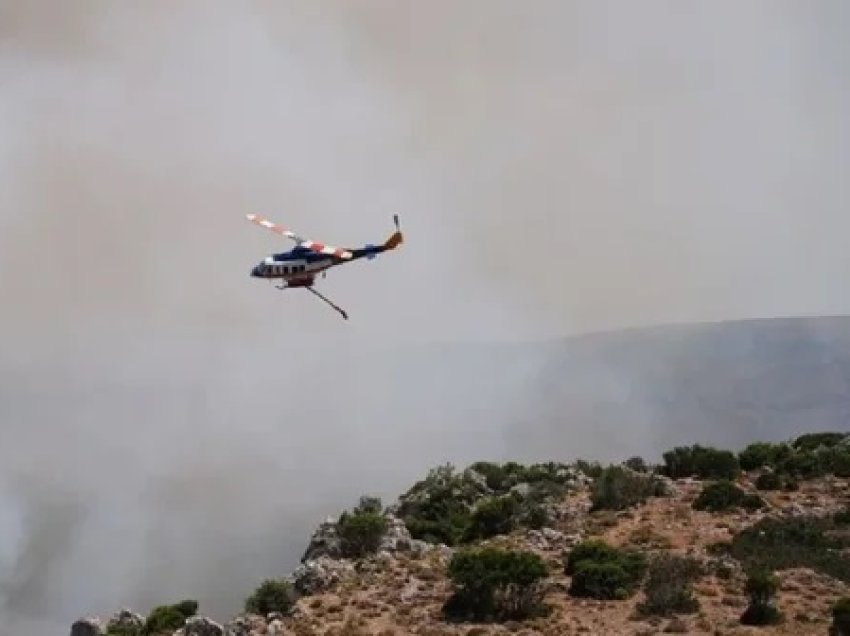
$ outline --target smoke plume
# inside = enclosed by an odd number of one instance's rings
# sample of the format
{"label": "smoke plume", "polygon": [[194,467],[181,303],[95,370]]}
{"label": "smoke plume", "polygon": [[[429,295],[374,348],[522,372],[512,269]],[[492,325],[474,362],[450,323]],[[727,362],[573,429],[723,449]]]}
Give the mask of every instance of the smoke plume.
{"label": "smoke plume", "polygon": [[[522,438],[513,428],[528,405],[527,381],[540,360],[459,354],[455,364],[436,364],[450,343],[523,342],[595,330],[669,322],[848,311],[848,160],[850,89],[847,3],[541,2],[150,2],[127,5],[88,0],[71,3],[1,0],[0,5],[0,286],[5,337],[0,348],[0,618],[15,635],[62,633],[77,615],[197,598],[203,611],[223,618],[265,577],[286,574],[302,554],[310,528],[367,492],[390,498],[434,463],[523,456]],[[315,240],[351,246],[384,240],[398,211],[408,242],[395,254],[335,270],[321,283],[323,291],[351,313],[348,323],[307,294],[280,292],[247,276],[253,264],[288,244],[244,220],[247,212],[261,213]],[[576,431],[562,454],[573,457],[606,444],[590,431]],[[608,368],[597,370],[601,399],[636,380]]]}

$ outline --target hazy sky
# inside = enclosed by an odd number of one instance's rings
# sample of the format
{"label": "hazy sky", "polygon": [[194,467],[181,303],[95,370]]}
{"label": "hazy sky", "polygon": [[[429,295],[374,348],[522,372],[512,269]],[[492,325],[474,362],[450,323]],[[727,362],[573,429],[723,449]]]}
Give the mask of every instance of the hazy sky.
{"label": "hazy sky", "polygon": [[[410,349],[424,358],[437,341],[523,340],[650,323],[849,311],[848,209],[850,9],[846,2],[525,2],[143,2],[0,0],[0,293],[5,337],[0,343],[0,609],[19,636],[40,633],[27,616],[41,617],[58,634],[79,614],[195,596],[209,612],[228,613],[265,575],[285,573],[302,554],[310,526],[366,490],[391,494],[435,462],[520,453],[502,441],[522,398],[508,391],[525,368],[439,369],[440,378],[395,370]],[[281,293],[247,275],[262,256],[290,245],[244,220],[247,212],[261,213],[313,239],[348,246],[384,240],[399,212],[408,242],[395,254],[331,272],[321,288],[352,315],[348,323],[306,293]]]}

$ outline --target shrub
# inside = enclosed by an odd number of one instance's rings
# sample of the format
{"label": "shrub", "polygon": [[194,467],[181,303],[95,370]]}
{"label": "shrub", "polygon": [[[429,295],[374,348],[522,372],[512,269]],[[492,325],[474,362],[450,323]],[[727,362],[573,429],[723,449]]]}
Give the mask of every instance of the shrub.
{"label": "shrub", "polygon": [[756,442],[749,445],[741,451],[738,455],[739,464],[741,469],[747,471],[760,469],[765,466],[774,468],[782,461],[794,453],[794,449],[789,445],[785,443],[774,444],[765,442]]}
{"label": "shrub", "polygon": [[833,522],[837,525],[845,525],[850,524],[850,507],[846,507],[842,510],[838,511],[833,514]]}
{"label": "shrub", "polygon": [[762,570],[773,571],[791,568],[810,568],[843,581],[850,582],[850,556],[841,550],[850,545],[850,539],[835,532],[836,528],[834,520],[828,517],[812,517],[777,518],[766,518],[736,534],[732,541],[730,552],[731,556],[743,563],[747,570]]}
{"label": "shrub", "polygon": [[819,433],[812,433],[804,434],[796,438],[792,444],[795,449],[799,451],[813,451],[823,447],[829,448],[837,445],[843,441],[848,435],[848,433],[834,432],[821,432]]}
{"label": "shrub", "polygon": [[650,565],[644,589],[646,597],[638,606],[638,611],[644,615],[668,616],[679,613],[690,614],[699,610],[699,603],[693,593],[692,584],[702,573],[702,569],[697,561],[692,558],[669,554],[664,554],[655,558]]}
{"label": "shrub", "polygon": [[597,479],[602,473],[604,469],[598,461],[591,462],[581,459],[579,459],[574,462],[575,467],[586,475],[592,479]]}
{"label": "shrub", "polygon": [[522,525],[532,529],[539,530],[548,524],[550,522],[549,515],[543,507],[538,505],[533,505],[525,512],[521,520]]}
{"label": "shrub", "polygon": [[778,490],[782,487],[782,480],[780,475],[774,472],[768,472],[760,475],[756,480],[755,485],[758,490],[767,491]]}
{"label": "shrub", "polygon": [[835,602],[831,608],[832,618],[832,633],[836,636],[850,636],[850,597],[842,597]]}
{"label": "shrub", "polygon": [[619,559],[621,552],[613,546],[601,540],[589,539],[578,544],[572,549],[568,555],[565,565],[565,574],[571,576],[575,573],[577,564],[586,560],[597,562],[615,561]]}
{"label": "shrub", "polygon": [[605,600],[623,600],[629,597],[632,591],[633,580],[623,567],[615,562],[605,562],[581,561],[576,567],[569,591],[572,596],[583,597]]}
{"label": "shrub", "polygon": [[763,570],[755,570],[749,574],[746,584],[746,590],[750,598],[750,603],[740,618],[741,623],[747,625],[770,625],[779,623],[782,619],[782,615],[772,602],[779,588],[779,580],[775,575]]}
{"label": "shrub", "polygon": [[354,509],[354,513],[362,513],[381,514],[383,510],[382,500],[377,497],[365,496],[361,496],[358,504]]}
{"label": "shrub", "polygon": [[740,507],[751,512],[764,508],[766,505],[765,501],[759,496],[755,494],[745,494],[740,503]]}
{"label": "shrub", "polygon": [[387,520],[383,515],[372,511],[368,508],[356,508],[352,513],[344,512],[340,517],[337,524],[337,532],[340,538],[340,544],[342,556],[348,558],[360,558],[376,552],[387,527]]}
{"label": "shrub", "polygon": [[538,481],[530,484],[528,492],[523,499],[526,505],[533,505],[537,503],[542,503],[548,500],[561,500],[568,490],[568,487],[564,484],[551,481]]}
{"label": "shrub", "polygon": [[649,471],[649,468],[644,460],[640,456],[636,456],[628,459],[623,463],[626,467],[636,472],[645,473]]}
{"label": "shrub", "polygon": [[677,447],[663,454],[664,465],[661,472],[673,479],[677,479],[696,476],[701,479],[734,479],[740,472],[740,467],[737,456],[730,451],[696,445],[689,447]]}
{"label": "shrub", "polygon": [[463,549],[456,553],[449,564],[448,572],[454,587],[454,592],[443,608],[446,617],[455,620],[493,621],[520,620],[533,616],[543,611],[542,601],[544,593],[541,583],[547,574],[546,566],[540,557],[531,553],[510,551],[493,548]]}
{"label": "shrub", "polygon": [[715,512],[719,512],[741,507],[750,510],[757,509],[765,505],[762,499],[756,495],[748,495],[737,485],[727,480],[722,480],[704,486],[692,505],[695,510]]}
{"label": "shrub", "polygon": [[431,469],[428,475],[400,497],[399,516],[415,539],[455,546],[467,541],[508,533],[520,525],[536,528],[542,527],[547,519],[542,503],[563,497],[569,488],[574,472],[568,465],[554,462],[532,464],[528,466],[514,462],[500,463],[478,461],[459,474],[451,464]]}
{"label": "shrub", "polygon": [[792,477],[784,477],[783,482],[782,490],[788,492],[794,492],[799,490],[800,486],[798,480]]}
{"label": "shrub", "polygon": [[798,438],[794,452],[776,462],[776,471],[788,476],[804,479],[812,479],[831,474],[844,478],[850,477],[850,446],[845,441],[837,440],[829,434],[814,434],[811,436]]}
{"label": "shrub", "polygon": [[441,543],[451,546],[457,545],[462,539],[470,520],[472,505],[487,492],[468,473],[458,474],[450,463],[430,470],[426,478],[417,483],[400,497],[399,514],[413,538],[433,543]]}
{"label": "shrub", "polygon": [[634,593],[646,571],[646,560],[643,554],[636,551],[618,549],[602,541],[589,540],[575,546],[568,556],[565,566],[565,573],[573,578],[569,592],[572,596],[602,599],[624,599]]}
{"label": "shrub", "polygon": [[191,600],[185,600],[172,605],[164,605],[156,607],[149,614],[142,629],[142,635],[149,636],[165,632],[172,632],[184,626],[187,619],[194,615],[197,611],[198,607],[197,601]]}
{"label": "shrub", "polygon": [[615,465],[605,468],[599,477],[594,482],[591,493],[592,510],[621,510],[645,502],[649,497],[663,495],[664,493],[662,484],[650,475],[635,472],[623,466]]}
{"label": "shrub", "polygon": [[483,476],[487,487],[497,494],[505,494],[514,486],[520,483],[534,484],[545,482],[564,485],[571,476],[571,472],[566,464],[551,462],[534,464],[527,466],[514,462],[508,462],[504,464],[480,461],[470,465],[469,469]]}
{"label": "shrub", "polygon": [[284,579],[267,579],[257,588],[251,596],[247,598],[244,604],[246,612],[257,614],[264,616],[272,612],[288,613],[298,599],[297,593],[292,583]]}
{"label": "shrub", "polygon": [[519,501],[510,495],[487,498],[479,503],[472,513],[469,524],[465,533],[465,540],[469,541],[488,538],[498,535],[508,534],[518,526],[518,516],[520,509]]}

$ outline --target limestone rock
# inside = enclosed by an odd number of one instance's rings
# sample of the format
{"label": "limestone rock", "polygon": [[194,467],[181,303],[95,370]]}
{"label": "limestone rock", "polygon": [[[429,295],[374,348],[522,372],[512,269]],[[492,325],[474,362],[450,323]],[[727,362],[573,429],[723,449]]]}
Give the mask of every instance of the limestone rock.
{"label": "limestone rock", "polygon": [[145,623],[145,618],[141,615],[133,612],[129,609],[125,608],[118,611],[108,622],[107,627],[107,631],[112,631],[123,630],[127,631],[135,629],[141,629]]}
{"label": "limestone rock", "polygon": [[224,632],[225,636],[252,636],[255,634],[266,633],[267,627],[266,619],[261,616],[254,614],[243,614],[226,623],[224,627]]}
{"label": "limestone rock", "polygon": [[327,556],[321,556],[314,560],[308,560],[298,567],[292,575],[293,583],[297,591],[303,595],[311,595],[332,590],[341,582],[355,573],[354,566],[348,561],[337,559],[333,559]]}
{"label": "limestone rock", "polygon": [[403,520],[391,514],[385,517],[387,521],[387,528],[379,546],[378,550],[392,553],[397,552],[411,552],[413,539]]}
{"label": "limestone rock", "polygon": [[173,636],[225,636],[225,632],[222,626],[208,618],[199,616],[194,616],[187,619],[185,626],[176,632]]}
{"label": "limestone rock", "polygon": [[341,541],[337,531],[337,522],[333,518],[329,518],[316,529],[311,538],[307,549],[302,557],[301,562],[305,563],[309,561],[314,561],[321,557],[326,557],[332,559],[340,559],[342,556]]}

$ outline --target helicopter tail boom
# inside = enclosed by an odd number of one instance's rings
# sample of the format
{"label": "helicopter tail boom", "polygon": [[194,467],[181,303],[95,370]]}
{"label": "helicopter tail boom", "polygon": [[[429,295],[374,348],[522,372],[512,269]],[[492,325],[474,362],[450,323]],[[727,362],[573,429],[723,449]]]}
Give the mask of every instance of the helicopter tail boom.
{"label": "helicopter tail boom", "polygon": [[396,248],[403,243],[403,236],[400,230],[398,218],[398,215],[394,215],[394,222],[396,227],[396,231],[384,242],[383,246],[385,250],[392,250]]}

